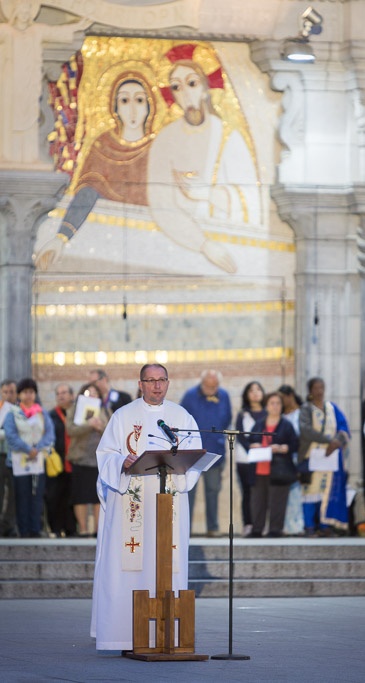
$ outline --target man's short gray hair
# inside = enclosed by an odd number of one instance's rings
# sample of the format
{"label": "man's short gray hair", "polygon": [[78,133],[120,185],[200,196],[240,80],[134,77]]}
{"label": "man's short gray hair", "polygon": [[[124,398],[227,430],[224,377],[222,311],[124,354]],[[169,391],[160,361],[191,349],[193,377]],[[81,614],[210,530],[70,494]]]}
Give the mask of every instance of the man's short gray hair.
{"label": "man's short gray hair", "polygon": [[216,378],[219,384],[221,384],[223,377],[222,373],[219,371],[211,369],[212,370],[204,370],[201,374],[201,379],[202,383],[207,376],[212,376]]}

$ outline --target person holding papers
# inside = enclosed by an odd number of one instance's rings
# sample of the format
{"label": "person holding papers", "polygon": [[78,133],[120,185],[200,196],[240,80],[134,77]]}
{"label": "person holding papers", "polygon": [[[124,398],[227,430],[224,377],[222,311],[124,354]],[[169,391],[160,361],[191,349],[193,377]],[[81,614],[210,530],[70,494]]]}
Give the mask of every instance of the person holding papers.
{"label": "person holding papers", "polygon": [[71,498],[77,523],[78,536],[89,536],[87,525],[88,519],[88,506],[93,505],[94,527],[95,536],[97,530],[100,507],[96,489],[98,473],[96,457],[96,450],[102,435],[111,415],[111,410],[102,405],[102,396],[97,386],[91,382],[81,387],[75,405],[68,409],[66,415],[66,426],[67,432],[71,439],[68,452],[68,459],[72,464],[71,487]]}
{"label": "person holding papers", "polygon": [[335,404],[325,399],[325,385],[323,379],[315,377],[308,381],[308,392],[307,401],[301,406],[299,419],[300,433],[300,439],[298,457],[299,462],[309,459],[310,482],[302,485],[305,532],[307,536],[321,536],[334,535],[336,531],[346,533],[348,526],[348,517],[346,501],[346,473],[344,469],[343,453],[349,441],[350,433],[346,418]]}
{"label": "person holding papers", "polygon": [[282,414],[283,405],[281,395],[277,392],[273,392],[266,395],[264,403],[268,415],[256,422],[249,437],[250,449],[249,454],[251,461],[255,459],[255,449],[258,449],[257,455],[255,483],[251,491],[251,509],[253,526],[251,537],[262,537],[267,517],[269,522],[268,537],[281,537],[283,528],[290,485],[286,480],[273,480],[272,476],[271,459],[274,454],[283,459],[283,465],[288,460],[288,470],[291,465],[292,455],[297,451],[297,438],[293,426]]}
{"label": "person holding papers", "polygon": [[242,494],[241,508],[243,527],[243,536],[246,537],[252,533],[252,524],[251,505],[250,501],[251,495],[251,489],[254,483],[255,477],[255,463],[249,463],[247,457],[247,451],[249,447],[248,440],[248,434],[252,429],[255,423],[266,416],[266,410],[263,406],[265,392],[262,386],[259,382],[254,380],[249,382],[244,388],[242,395],[242,406],[241,411],[237,414],[235,429],[243,433],[238,434],[235,444],[235,453],[236,469]]}
{"label": "person holding papers", "polygon": [[14,484],[17,522],[19,533],[22,538],[35,538],[41,536],[42,524],[43,500],[45,485],[45,469],[44,462],[48,450],[55,440],[53,423],[48,414],[37,401],[38,390],[36,382],[31,378],[23,378],[17,386],[18,405],[12,405],[5,418],[3,426],[9,449],[14,477]]}

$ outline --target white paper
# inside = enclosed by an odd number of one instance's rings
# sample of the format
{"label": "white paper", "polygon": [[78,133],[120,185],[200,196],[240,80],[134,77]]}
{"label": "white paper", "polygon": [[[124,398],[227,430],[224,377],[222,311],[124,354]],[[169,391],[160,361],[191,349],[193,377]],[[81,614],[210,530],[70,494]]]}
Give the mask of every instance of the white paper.
{"label": "white paper", "polygon": [[14,476],[37,475],[44,473],[44,457],[42,452],[38,452],[36,458],[31,460],[29,459],[27,454],[22,452],[11,452],[12,467]]}
{"label": "white paper", "polygon": [[357,492],[356,489],[352,488],[351,486],[347,486],[346,489],[346,503],[347,507],[350,507],[355,497]]}
{"label": "white paper", "polygon": [[272,460],[272,447],[260,447],[258,448],[253,448],[248,451],[248,462],[250,463],[268,461]]}
{"label": "white paper", "polygon": [[254,418],[252,417],[250,413],[246,412],[245,412],[243,416],[243,424],[242,424],[244,433],[245,432],[251,432],[255,422]]}
{"label": "white paper", "polygon": [[222,456],[220,454],[210,453],[212,452],[207,452],[195,463],[195,467],[198,466],[198,469],[202,472],[208,471]]}
{"label": "white paper", "polygon": [[242,445],[238,440],[236,440],[234,448],[235,458],[236,463],[247,463],[249,462],[248,458],[248,454],[244,447]]}
{"label": "white paper", "polygon": [[3,424],[6,416],[10,409],[12,404],[10,402],[4,401],[1,407],[0,408],[0,426],[1,428]]}
{"label": "white paper", "polygon": [[188,472],[195,471],[199,472],[199,476],[203,471],[207,471],[223,456],[213,453],[207,452],[199,458],[189,469]]}
{"label": "white paper", "polygon": [[333,472],[338,470],[339,456],[339,449],[334,450],[332,454],[328,456],[325,455],[327,449],[319,447],[311,449],[309,460],[309,470],[312,471],[327,471],[325,472],[333,471]]}
{"label": "white paper", "polygon": [[82,425],[86,424],[87,420],[93,417],[98,417],[100,413],[101,399],[95,397],[80,395],[77,400],[74,418],[74,424],[78,425]]}

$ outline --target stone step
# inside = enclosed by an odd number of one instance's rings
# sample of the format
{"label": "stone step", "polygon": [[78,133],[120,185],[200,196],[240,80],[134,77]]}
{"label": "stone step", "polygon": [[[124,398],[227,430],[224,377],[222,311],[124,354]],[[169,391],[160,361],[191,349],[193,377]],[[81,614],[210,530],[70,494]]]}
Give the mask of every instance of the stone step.
{"label": "stone step", "polygon": [[27,540],[15,539],[11,542],[0,539],[0,561],[8,560],[13,561],[72,561],[77,560],[94,562],[96,547],[96,539],[45,539]]}
{"label": "stone step", "polygon": [[[233,587],[233,596],[250,598],[255,597],[302,597],[365,596],[365,580],[358,579],[340,580],[332,579],[312,579],[294,580],[268,579],[234,580]],[[52,581],[48,580],[38,581],[11,581],[0,582],[0,599],[25,599],[92,598],[92,581]],[[189,580],[188,588],[194,590],[197,598],[222,597],[227,598],[229,593],[229,585],[227,580],[205,579],[195,580]]]}
{"label": "stone step", "polygon": [[[365,579],[330,579],[269,579],[233,580],[233,597],[244,597],[249,598],[256,597],[302,597],[365,596]],[[229,597],[229,585],[227,581],[213,579],[208,581],[202,579],[189,581],[189,588],[195,591],[196,597]]]}
{"label": "stone step", "polygon": [[[233,555],[234,559],[233,583],[234,597],[272,597],[365,595],[365,540],[346,538],[339,539],[239,539],[234,541]],[[62,539],[12,540],[0,539],[0,598],[90,598],[92,594],[92,585],[96,544],[95,539]],[[228,597],[229,557],[228,539],[192,539],[189,552],[189,588],[194,589],[198,597]]]}
{"label": "stone step", "polygon": [[[289,560],[293,561],[306,560],[365,560],[365,539],[345,539],[284,539],[239,539],[234,541],[233,551],[234,561],[261,560]],[[0,561],[9,560],[47,560],[73,560],[94,561],[96,545],[96,539],[41,539],[31,540],[15,539],[11,541],[0,539]],[[224,538],[215,540],[193,539],[189,548],[189,561],[217,560],[228,561],[229,553],[228,539]]]}
{"label": "stone step", "polygon": [[0,599],[61,599],[92,598],[92,579],[75,581],[76,580],[56,580],[14,581],[15,580],[0,581]]}
{"label": "stone step", "polygon": [[[304,579],[309,578],[318,579],[333,576],[339,579],[351,579],[356,578],[365,579],[365,561],[331,561],[329,566],[328,561],[316,561],[312,560],[295,563],[291,561],[281,561],[258,560],[234,562],[234,579]],[[61,562],[57,560],[45,562],[4,561],[0,565],[0,580],[45,580],[92,580],[94,571],[94,561],[69,561]],[[227,579],[229,575],[229,566],[227,561],[209,562],[203,562],[189,561],[189,580],[201,579],[206,581],[216,579]]]}
{"label": "stone step", "polygon": [[[312,560],[296,562],[286,560],[282,561],[259,560],[253,561],[234,561],[234,569],[233,574],[235,579],[292,579],[321,578],[326,579],[332,576],[340,579],[355,578],[365,579],[365,560],[345,561],[322,561]],[[224,561],[214,562],[201,562],[189,561],[189,579],[224,579],[229,577],[229,563]]]}
{"label": "stone step", "polygon": [[[235,541],[233,545],[233,556],[236,561],[240,560],[244,561],[257,559],[264,560],[288,560],[292,561],[315,560],[365,560],[365,539],[358,539],[351,543],[349,538],[339,540],[333,539],[304,539],[299,542],[297,539],[286,539],[286,541],[270,539],[245,540]],[[218,545],[217,541],[208,545],[191,544],[189,550],[189,560],[227,560],[229,556],[228,540],[223,539]]]}
{"label": "stone step", "polygon": [[10,578],[17,581],[22,580],[46,580],[63,580],[67,581],[78,580],[93,580],[94,570],[94,561],[67,561],[61,562],[57,559],[56,561],[32,562],[17,561],[19,562],[7,561],[0,563],[0,580],[6,580]]}

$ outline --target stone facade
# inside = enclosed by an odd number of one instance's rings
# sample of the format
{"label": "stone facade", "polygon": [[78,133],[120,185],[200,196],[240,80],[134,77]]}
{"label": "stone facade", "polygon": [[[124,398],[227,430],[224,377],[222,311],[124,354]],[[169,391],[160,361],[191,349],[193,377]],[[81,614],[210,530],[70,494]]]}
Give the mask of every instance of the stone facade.
{"label": "stone facade", "polygon": [[[1,375],[20,377],[33,371],[41,383],[46,403],[51,403],[51,384],[59,379],[82,378],[98,356],[83,357],[80,365],[54,363],[54,352],[102,353],[131,351],[194,352],[172,362],[181,393],[208,363],[222,368],[237,409],[243,381],[259,374],[271,390],[281,381],[284,355],[294,349],[295,368],[290,357],[285,360],[285,376],[304,395],[306,380],[315,373],[325,377],[328,395],[346,412],[352,428],[351,473],[354,480],[361,478],[360,427],[361,378],[364,372],[364,211],[364,41],[365,0],[324,0],[316,6],[323,16],[323,33],[310,39],[317,57],[315,65],[290,65],[279,58],[282,40],[297,33],[299,16],[307,5],[295,0],[247,0],[244,4],[239,0],[186,0],[136,7],[106,0],[47,0],[47,5],[31,2],[31,15],[24,25],[9,10],[10,4],[2,0],[3,20],[0,24],[0,65],[13,54],[12,70],[1,68],[0,82],[1,100],[7,107],[0,129],[0,261]],[[102,297],[99,289],[82,290],[90,285],[90,272],[82,273],[73,291],[66,286],[74,271],[35,276],[32,255],[40,224],[52,208],[62,206],[59,199],[68,181],[67,176],[54,173],[47,155],[47,136],[53,125],[46,99],[46,82],[55,79],[72,52],[81,46],[85,31],[90,34],[219,41],[230,43],[244,43],[258,82],[262,78],[265,105],[270,108],[271,143],[275,158],[272,176],[267,174],[272,199],[266,208],[273,230],[287,245],[294,244],[296,249],[280,262],[272,251],[267,251],[267,288],[275,292],[271,299],[272,310],[260,316],[244,311],[228,311],[230,302],[263,305],[265,294],[249,296],[242,283],[225,279],[213,301],[222,310],[207,311],[215,273],[213,269],[192,296],[187,294],[195,269],[185,256],[191,277],[175,290],[166,279],[158,281],[159,297],[145,276],[126,288],[126,279]],[[128,389],[132,390],[136,365],[143,356],[136,355],[134,361],[109,366],[111,377],[125,376]],[[98,338],[95,312],[100,305],[126,305],[128,330],[122,312],[115,307],[111,316],[99,315],[103,336]],[[238,351],[280,347],[277,359],[254,356],[254,366]],[[137,239],[136,254],[129,244],[134,279],[139,255],[157,235]],[[27,117],[16,104],[30,85],[33,98]],[[88,306],[86,315],[58,315],[58,306]],[[176,313],[176,307],[188,304],[201,307],[201,318]],[[283,297],[280,276],[285,276],[285,319],[273,310]],[[27,60],[30,83],[22,83],[18,68]],[[141,307],[162,305],[160,313],[140,315]],[[217,351],[217,356],[199,356],[199,351]],[[105,274],[94,286],[102,288]],[[174,314],[168,315],[168,304],[174,307]],[[255,343],[260,332],[263,343]],[[55,316],[47,306],[57,308]]]}

